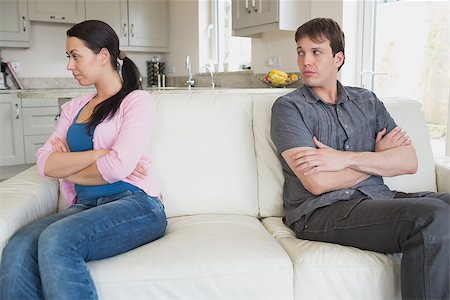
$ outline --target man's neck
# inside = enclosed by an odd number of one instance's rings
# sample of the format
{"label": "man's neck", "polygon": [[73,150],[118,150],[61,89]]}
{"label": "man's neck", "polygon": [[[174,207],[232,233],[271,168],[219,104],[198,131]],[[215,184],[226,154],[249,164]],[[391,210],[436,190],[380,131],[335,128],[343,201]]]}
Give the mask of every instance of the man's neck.
{"label": "man's neck", "polygon": [[336,104],[337,100],[337,80],[335,83],[328,86],[312,87],[310,87],[318,97],[319,97],[324,101],[328,103],[335,104]]}

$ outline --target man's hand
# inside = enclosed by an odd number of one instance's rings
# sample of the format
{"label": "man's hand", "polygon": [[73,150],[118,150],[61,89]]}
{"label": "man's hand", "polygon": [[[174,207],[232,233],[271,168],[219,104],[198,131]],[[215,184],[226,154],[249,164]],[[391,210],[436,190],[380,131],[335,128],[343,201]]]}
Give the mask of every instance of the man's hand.
{"label": "man's hand", "polygon": [[397,147],[402,146],[406,146],[411,145],[411,141],[405,131],[402,131],[400,127],[396,127],[389,132],[389,133],[385,135],[386,131],[386,128],[377,133],[375,144],[375,152],[378,152]]}
{"label": "man's hand", "polygon": [[293,159],[294,166],[297,171],[302,172],[306,176],[314,174],[320,172],[327,172],[340,171],[348,167],[346,151],[340,151],[332,148],[322,143],[315,137],[312,139],[318,148],[319,149],[306,149],[298,152],[294,154]]}

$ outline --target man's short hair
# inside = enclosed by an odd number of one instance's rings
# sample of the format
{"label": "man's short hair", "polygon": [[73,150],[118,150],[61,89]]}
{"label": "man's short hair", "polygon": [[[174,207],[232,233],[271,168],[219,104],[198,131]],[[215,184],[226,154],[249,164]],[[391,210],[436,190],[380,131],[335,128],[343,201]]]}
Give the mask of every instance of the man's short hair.
{"label": "man's short hair", "polygon": [[[336,53],[341,52],[344,54],[344,60],[345,58],[345,36],[338,23],[332,19],[328,18],[315,18],[305,23],[298,28],[295,34],[295,41],[298,42],[298,40],[306,36],[312,40],[317,43],[322,42],[328,38],[332,51],[334,57]],[[344,63],[338,68],[341,68]]]}

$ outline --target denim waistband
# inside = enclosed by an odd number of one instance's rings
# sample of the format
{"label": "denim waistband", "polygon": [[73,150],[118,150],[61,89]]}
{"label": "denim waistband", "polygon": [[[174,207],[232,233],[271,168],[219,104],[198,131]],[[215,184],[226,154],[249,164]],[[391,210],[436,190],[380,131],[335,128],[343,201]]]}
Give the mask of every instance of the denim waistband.
{"label": "denim waistband", "polygon": [[135,191],[134,191],[127,190],[122,192],[114,194],[104,196],[96,198],[82,199],[77,199],[76,204],[80,204],[90,206],[96,206],[110,202],[117,200],[121,198],[135,194],[145,194],[145,192],[141,190]]}

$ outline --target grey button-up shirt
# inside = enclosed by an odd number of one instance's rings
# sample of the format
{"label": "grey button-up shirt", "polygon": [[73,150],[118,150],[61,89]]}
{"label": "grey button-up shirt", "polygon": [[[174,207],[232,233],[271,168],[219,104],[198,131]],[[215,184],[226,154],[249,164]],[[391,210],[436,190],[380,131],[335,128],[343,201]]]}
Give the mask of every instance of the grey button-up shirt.
{"label": "grey button-up shirt", "polygon": [[330,192],[317,196],[310,193],[296,176],[280,154],[286,150],[297,147],[310,147],[317,148],[313,141],[313,136],[323,143],[335,149],[345,151],[374,151],[376,134],[384,128],[389,132],[397,126],[385,108],[383,104],[372,92],[365,89],[352,87],[343,87],[338,80],[337,85],[337,104],[331,104],[321,100],[309,87],[304,86],[292,92],[277,99],[272,108],[271,137],[277,149],[278,155],[281,162],[285,179],[283,195],[286,225],[291,225],[303,216],[319,207],[325,206],[337,201],[350,199],[353,193],[358,191],[372,199],[392,199],[396,193],[385,186],[381,176],[372,176],[350,188]]}

